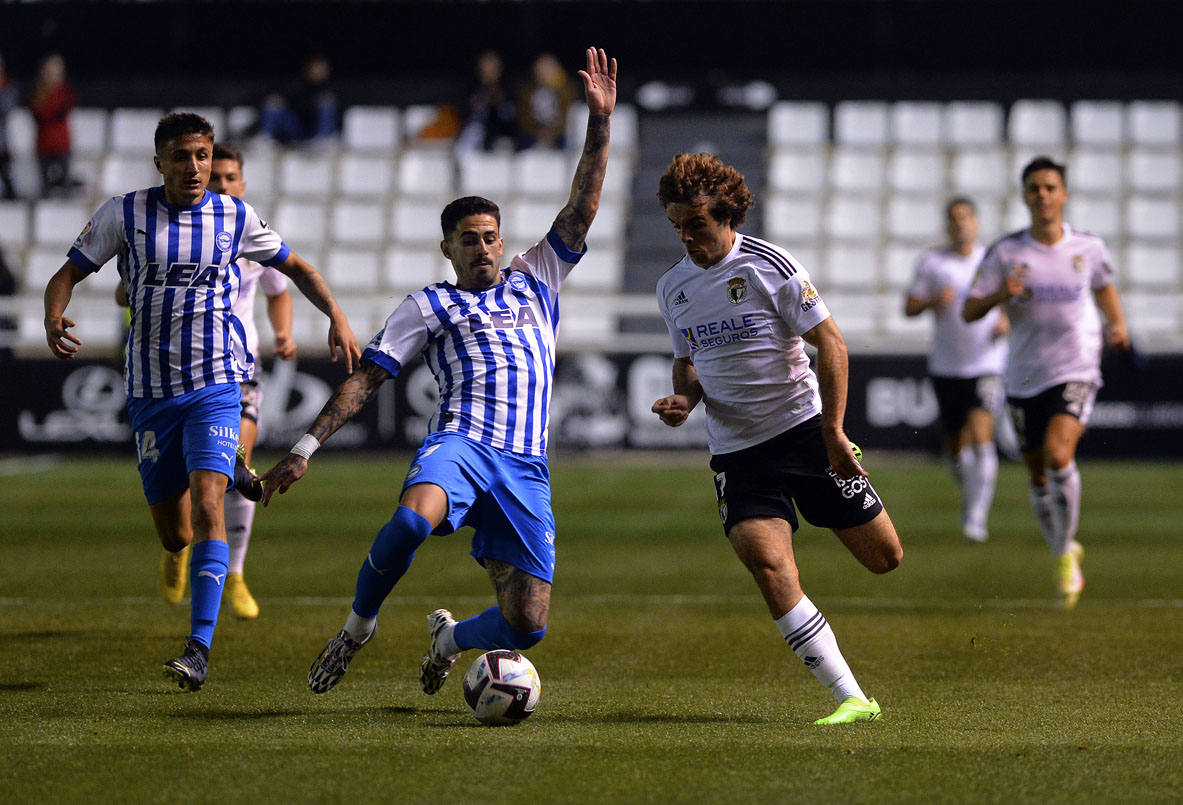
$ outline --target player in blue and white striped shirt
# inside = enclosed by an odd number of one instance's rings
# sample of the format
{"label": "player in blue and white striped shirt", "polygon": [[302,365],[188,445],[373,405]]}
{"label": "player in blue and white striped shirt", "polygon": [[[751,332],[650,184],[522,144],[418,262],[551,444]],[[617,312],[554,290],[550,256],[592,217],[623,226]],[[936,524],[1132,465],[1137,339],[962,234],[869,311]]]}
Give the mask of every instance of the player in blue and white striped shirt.
{"label": "player in blue and white striped shirt", "polygon": [[246,202],[208,191],[214,134],[209,122],[192,113],[173,113],[162,118],[155,131],[155,165],[164,178],[163,186],[133,191],[110,199],[93,216],[68,252],[68,259],[49,281],[45,294],[45,326],[49,348],[56,357],[70,360],[83,342],[69,331],[75,323],[64,315],[75,286],[114,257],[132,311],[125,370],[129,411],[144,489],[162,545],[175,554],[191,543],[191,631],[182,656],[165,664],[166,675],[187,690],[198,690],[204,682],[228,559],[222,500],[234,471],[239,428],[239,383],[248,379],[254,358],[246,349],[243,327],[230,310],[239,293],[241,257],[279,268],[330,319],[329,344],[335,358],[338,349],[350,372],[361,351],[346,319],[318,271],[289,250]]}
{"label": "player in blue and white striped shirt", "polygon": [[497,594],[497,605],[458,623],[443,608],[428,615],[431,646],[419,669],[423,690],[431,695],[440,688],[463,649],[524,649],[537,643],[545,634],[553,576],[555,530],[545,452],[561,283],[585,251],[585,236],[597,210],[607,163],[610,117],[616,102],[616,62],[592,47],[582,76],[590,112],[585,142],[568,201],[543,239],[503,269],[499,207],[483,197],[465,197],[451,202],[441,214],[442,250],[456,271],[457,281],[436,283],[407,296],[364,351],[360,367],[338,389],[291,453],[264,476],[264,505],[304,475],[312,452],[361,408],[382,383],[396,375],[405,363],[423,353],[439,384],[440,406],[429,427],[430,432],[407,473],[397,511],[377,536],[358,576],[355,599],[342,631],[330,640],[309,671],[309,686],[316,693],[326,692],[340,680],[357,650],[372,636],[381,604],[410,565],[415,550],[431,533],[448,534],[467,524],[475,529],[471,554],[488,570]]}

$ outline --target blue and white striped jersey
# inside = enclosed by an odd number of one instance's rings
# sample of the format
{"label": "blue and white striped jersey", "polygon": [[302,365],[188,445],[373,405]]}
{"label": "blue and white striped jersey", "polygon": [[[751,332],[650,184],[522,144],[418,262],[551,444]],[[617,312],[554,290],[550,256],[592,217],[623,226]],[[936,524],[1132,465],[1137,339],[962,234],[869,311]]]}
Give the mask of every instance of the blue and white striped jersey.
{"label": "blue and white striped jersey", "polygon": [[451,431],[493,447],[525,455],[545,455],[559,313],[558,294],[561,283],[585,252],[572,252],[552,228],[546,238],[512,260],[498,285],[479,291],[463,291],[444,281],[410,293],[364,350],[362,357],[396,375],[405,363],[422,353],[439,386],[440,407],[429,423],[429,432]]}
{"label": "blue and white striped jersey", "polygon": [[253,357],[247,350],[243,326],[231,311],[238,296],[241,278],[236,259],[247,258],[271,267],[286,261],[290,250],[249,205],[236,198],[207,191],[200,204],[185,209],[166,202],[163,186],[134,191],[107,200],[91,218],[68,253],[68,259],[84,271],[95,273],[114,256],[129,300],[132,318],[126,348],[125,375],[129,397],[168,398],[215,384],[240,382],[250,378]]}

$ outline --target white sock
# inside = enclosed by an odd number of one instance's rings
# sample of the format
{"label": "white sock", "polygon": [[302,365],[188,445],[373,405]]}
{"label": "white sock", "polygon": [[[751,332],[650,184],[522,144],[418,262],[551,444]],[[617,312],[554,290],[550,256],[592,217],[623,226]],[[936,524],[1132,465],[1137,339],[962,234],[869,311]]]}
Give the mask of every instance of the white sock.
{"label": "white sock", "polygon": [[1049,485],[1039,486],[1029,483],[1029,499],[1041,531],[1049,548],[1054,555],[1059,555],[1064,552],[1063,529],[1059,522],[1059,513],[1052,499]]}
{"label": "white sock", "polygon": [[1081,492],[1081,478],[1076,463],[1072,461],[1059,470],[1051,470],[1048,474],[1051,499],[1062,525],[1062,538],[1060,554],[1069,553],[1069,548],[1076,535],[1079,519]]}
{"label": "white sock", "polygon": [[443,628],[436,640],[436,645],[441,656],[450,657],[461,654],[461,649],[457,644],[454,637],[454,633],[455,623]]}
{"label": "white sock", "polygon": [[803,597],[793,609],[774,622],[788,645],[820,682],[834,694],[839,703],[853,695],[865,701],[867,698],[858,684],[840,651],[831,627],[808,597]]}
{"label": "white sock", "polygon": [[235,490],[226,495],[224,504],[226,532],[229,549],[228,573],[243,574],[244,563],[249,543],[256,506],[255,502],[248,500]]}
{"label": "white sock", "polygon": [[964,524],[985,532],[989,512],[994,496],[998,466],[998,458],[995,446],[992,442],[974,445],[971,449],[974,458],[967,475],[967,481],[963,484],[964,504]]}
{"label": "white sock", "polygon": [[377,621],[376,617],[368,618],[364,618],[356,614],[351,608],[344,626],[344,629],[350,637],[358,643],[362,643],[369,638],[376,626]]}

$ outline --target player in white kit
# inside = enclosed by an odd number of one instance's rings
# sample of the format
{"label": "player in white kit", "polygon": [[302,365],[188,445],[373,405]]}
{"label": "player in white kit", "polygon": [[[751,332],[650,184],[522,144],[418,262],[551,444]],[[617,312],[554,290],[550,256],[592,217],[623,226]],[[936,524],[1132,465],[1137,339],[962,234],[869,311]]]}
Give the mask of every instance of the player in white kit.
{"label": "player in white kit", "polygon": [[[785,642],[839,702],[838,710],[814,724],[836,724],[878,720],[879,704],[865,695],[840,652],[832,628],[802,590],[793,551],[793,534],[798,527],[797,508],[809,523],[832,529],[857,559],[875,574],[895,569],[903,557],[899,536],[843,431],[848,365],[845,341],[804,268],[781,247],[736,231],[754,202],[741,174],[709,154],[680,154],[661,179],[658,196],[687,254],[657,281],[658,304],[673,340],[673,394],[657,400],[651,408],[667,426],[681,426],[698,403],[703,402],[720,516],[727,538],[754,578]],[[817,374],[811,369],[802,341],[817,347]]]}
{"label": "player in white kit", "polygon": [[1105,315],[1107,341],[1118,350],[1129,350],[1129,341],[1108,248],[1100,236],[1071,228],[1062,218],[1068,196],[1064,166],[1047,157],[1038,157],[1025,166],[1021,176],[1023,199],[1030,213],[1031,227],[1001,238],[989,248],[962,309],[965,321],[976,321],[996,306],[1004,305],[1011,324],[1005,382],[1008,402],[1030,477],[1030,501],[1050,550],[1057,558],[1056,585],[1064,607],[1075,606],[1085,583],[1080,564],[1084,551],[1076,539],[1082,484],[1074,456],[1102,382],[1100,364],[1103,335],[1098,308]]}
{"label": "player in white kit", "polygon": [[994,440],[993,412],[1000,407],[1002,390],[1001,377],[1006,357],[1007,316],[997,307],[978,322],[966,323],[961,316],[961,307],[985,250],[977,241],[978,225],[974,203],[967,197],[956,197],[946,205],[948,246],[924,252],[917,263],[913,280],[906,293],[905,314],[911,317],[933,310],[934,330],[928,361],[928,373],[937,398],[944,449],[949,456],[962,493],[961,522],[964,537],[979,543],[988,538],[987,519],[994,495],[999,460]]}

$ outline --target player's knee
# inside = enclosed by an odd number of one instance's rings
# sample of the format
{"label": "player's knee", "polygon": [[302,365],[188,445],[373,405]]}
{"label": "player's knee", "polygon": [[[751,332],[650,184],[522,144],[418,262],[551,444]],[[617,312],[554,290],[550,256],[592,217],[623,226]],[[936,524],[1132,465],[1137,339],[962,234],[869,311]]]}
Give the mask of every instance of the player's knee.
{"label": "player's knee", "polygon": [[402,562],[424,542],[431,532],[431,525],[426,519],[411,509],[404,506],[399,506],[390,520],[379,532],[371,548],[370,559],[376,569],[389,569]]}

